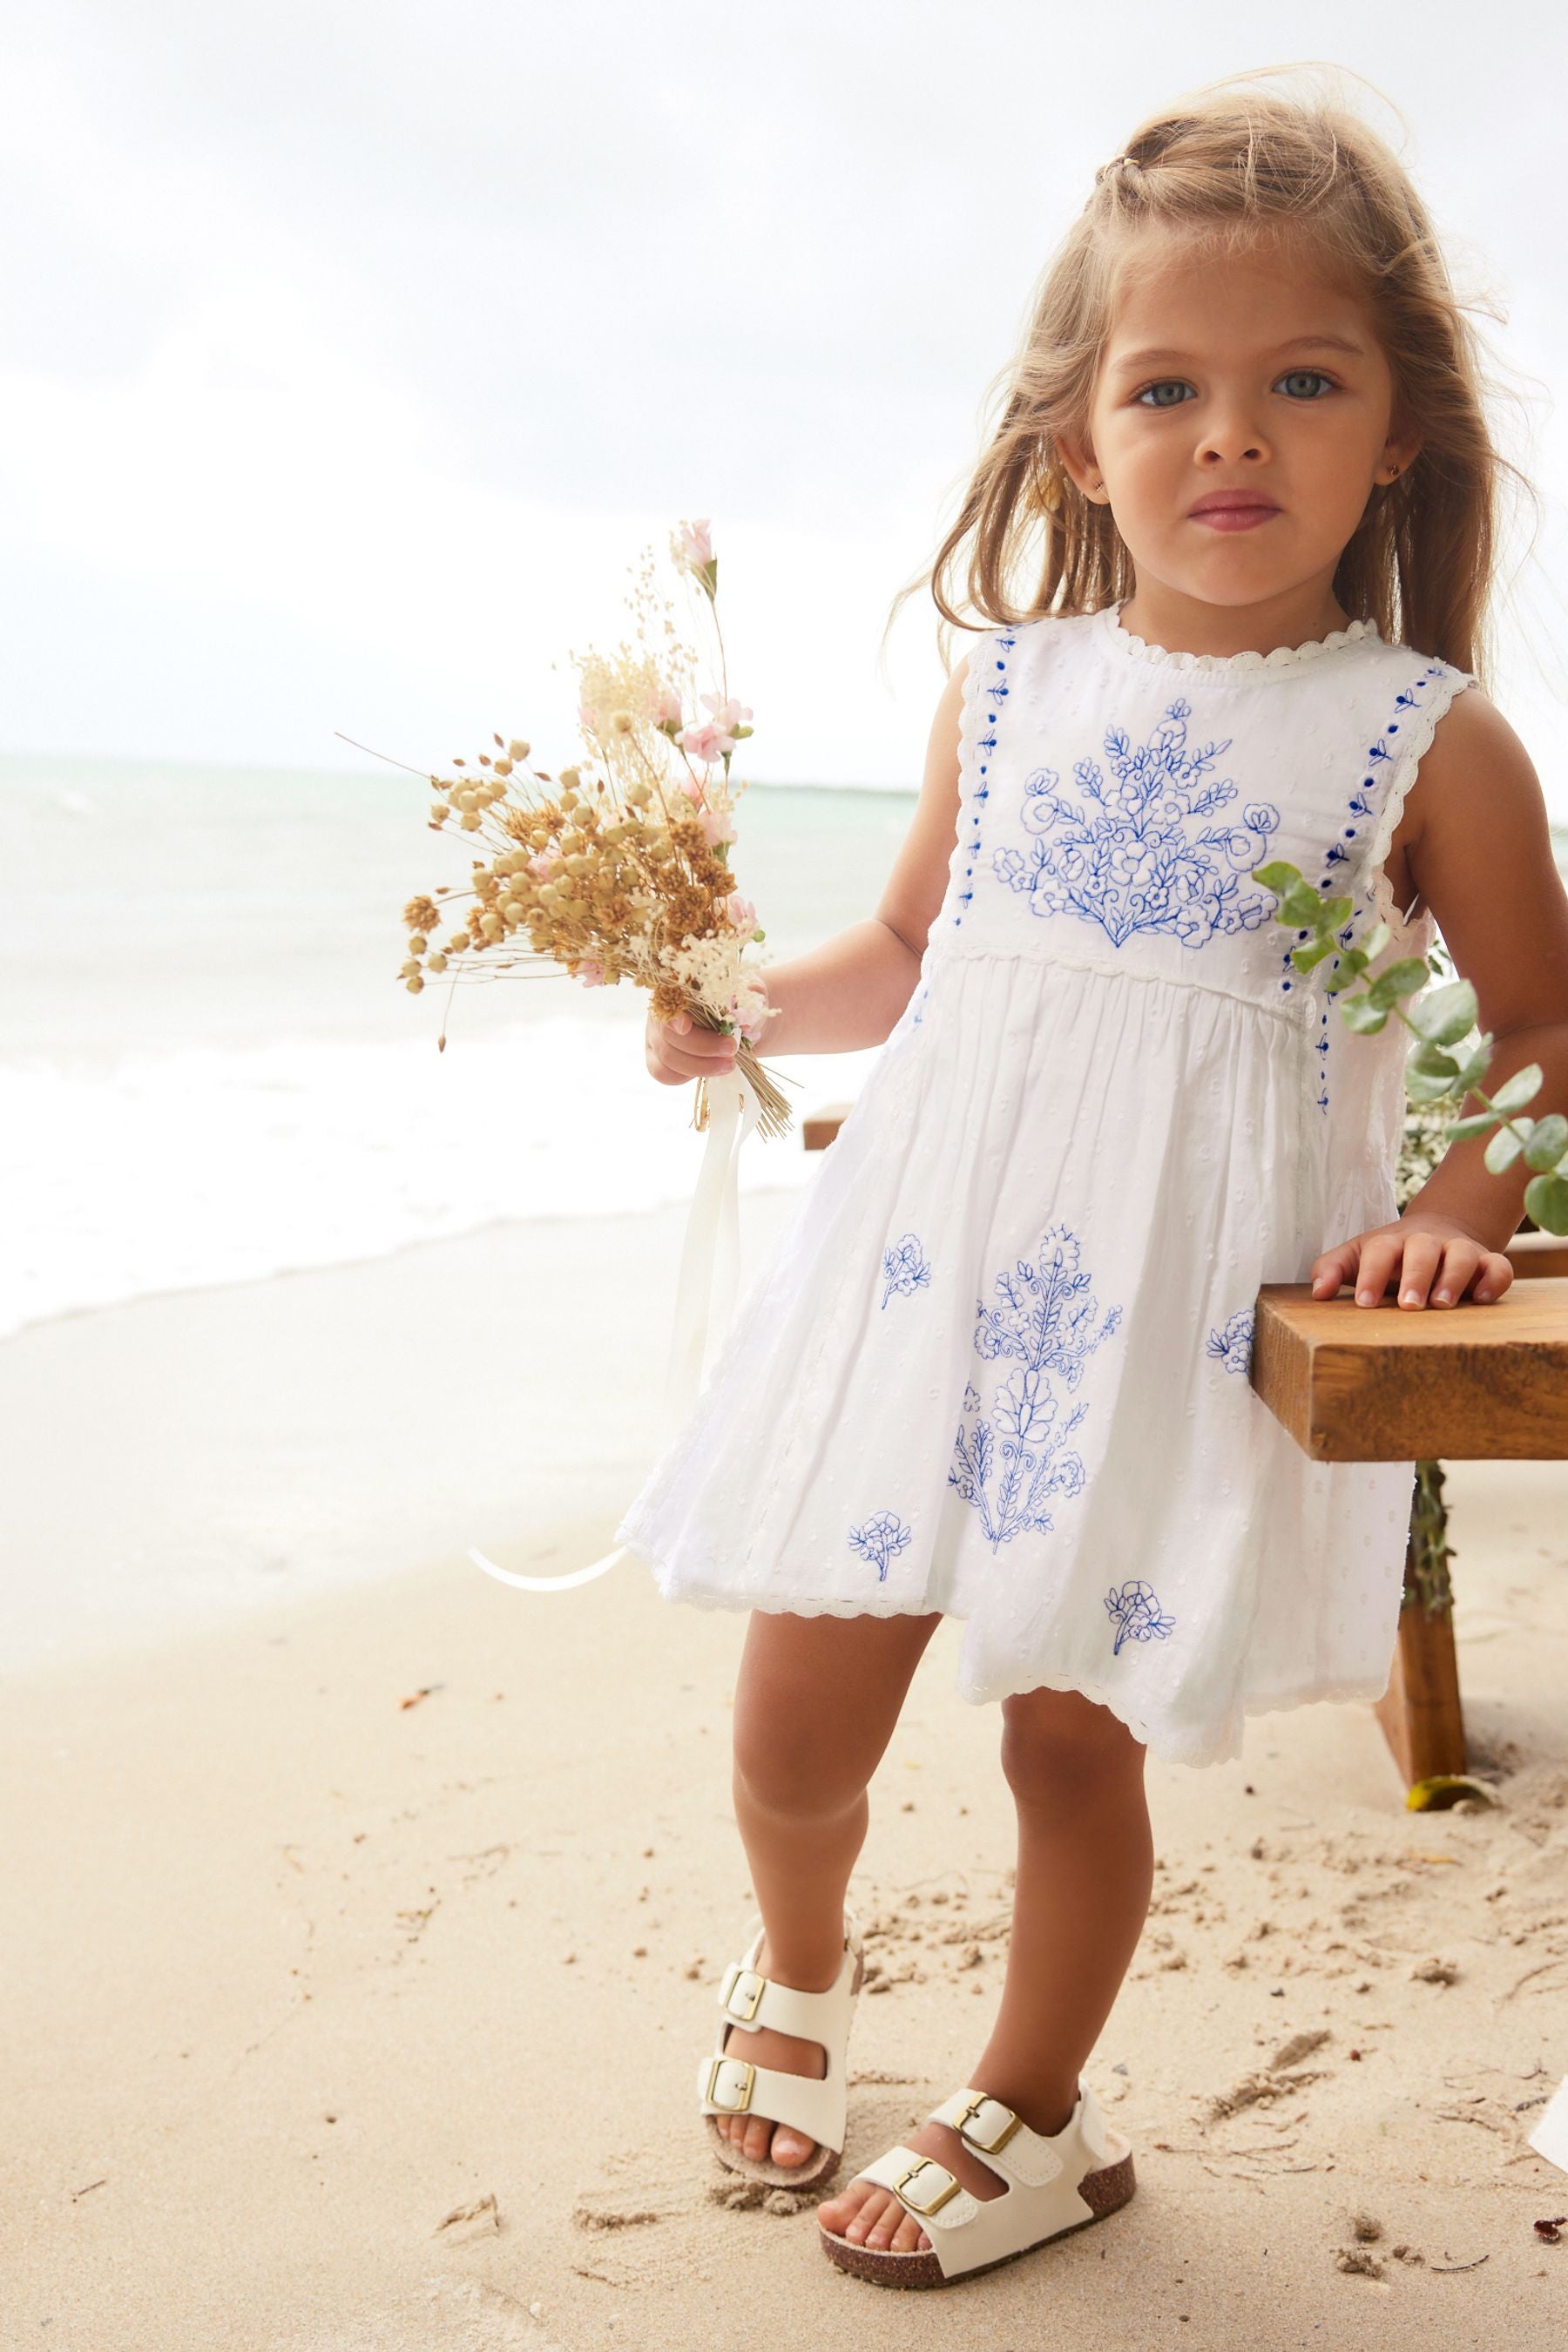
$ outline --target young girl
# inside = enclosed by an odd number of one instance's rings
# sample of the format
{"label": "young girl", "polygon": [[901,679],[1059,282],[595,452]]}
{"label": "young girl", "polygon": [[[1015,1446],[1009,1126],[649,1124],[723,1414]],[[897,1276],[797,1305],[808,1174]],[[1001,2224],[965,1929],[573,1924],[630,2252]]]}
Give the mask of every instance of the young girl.
{"label": "young girl", "polygon": [[[868,1822],[867,1791],[921,1654],[943,1614],[964,1620],[960,1694],[1002,1708],[1001,1763],[1018,1809],[1017,1882],[1005,1991],[966,2083],[817,2210],[826,2253],[866,2279],[923,2287],[974,2273],[1110,2211],[1133,2193],[1132,2153],[1081,2077],[1142,1934],[1153,1872],[1144,1755],[1201,1766],[1237,1757],[1247,1715],[1384,1691],[1399,1615],[1412,1465],[1311,1462],[1248,1384],[1253,1306],[1260,1283],[1310,1280],[1314,1297],[1443,1309],[1501,1297],[1527,1171],[1489,1175],[1478,1140],[1456,1145],[1402,1216],[1393,1213],[1405,1033],[1352,1036],[1314,973],[1302,975],[1254,868],[1285,859],[1420,955],[1440,929],[1497,1042],[1489,1087],[1532,1060],[1547,1074],[1537,1110],[1568,1103],[1568,911],[1531,761],[1479,685],[1500,460],[1484,423],[1474,347],[1421,205],[1392,152],[1348,113],[1222,87],[1148,121],[1108,164],[1045,278],[997,426],[928,580],[947,621],[959,563],[979,632],[938,705],[919,807],[876,916],[770,973],[774,1052],[884,1047],[783,1243],[742,1304],[698,1403],[617,1529],[671,1599],[752,1610],[734,1704],[734,1803],[761,1915],[721,1987],[717,2045],[700,2063],[700,2105],[720,2162],[768,2182],[820,2189],[844,2148],[846,2046],[862,1950],[845,1897]],[[648,1068],[666,1084],[731,1067],[733,1042],[677,1023],[648,1027]]]}

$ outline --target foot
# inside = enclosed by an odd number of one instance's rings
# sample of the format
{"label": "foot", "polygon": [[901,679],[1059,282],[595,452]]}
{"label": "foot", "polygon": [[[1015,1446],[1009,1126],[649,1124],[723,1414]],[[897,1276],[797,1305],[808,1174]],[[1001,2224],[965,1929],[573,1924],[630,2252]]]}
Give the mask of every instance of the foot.
{"label": "foot", "polygon": [[[737,2024],[730,2026],[723,2043],[724,2053],[760,2066],[822,2080],[826,2071],[826,2053],[822,2043],[766,2028],[747,2028]],[[784,2168],[803,2168],[816,2156],[818,2144],[795,2127],[751,2113],[713,2117],[719,2130],[748,2160],[771,2160]],[[772,1975],[772,1958],[765,1935],[753,1965],[759,1974]],[[837,1979],[837,1969],[826,1981],[795,1986],[797,1990],[826,1991]]]}
{"label": "foot", "polygon": [[[855,2244],[898,2252],[929,2252],[931,2242],[916,2217],[909,2213],[891,2191],[858,2175],[845,2189],[816,2206],[820,2224]],[[1005,2192],[1008,2186],[947,2124],[925,2123],[902,2137],[901,2144],[942,2164],[963,2188],[985,2201]],[[1016,2110],[1030,2127],[1052,2137],[1065,2127],[1073,2109],[1051,2112],[1037,2107]]]}

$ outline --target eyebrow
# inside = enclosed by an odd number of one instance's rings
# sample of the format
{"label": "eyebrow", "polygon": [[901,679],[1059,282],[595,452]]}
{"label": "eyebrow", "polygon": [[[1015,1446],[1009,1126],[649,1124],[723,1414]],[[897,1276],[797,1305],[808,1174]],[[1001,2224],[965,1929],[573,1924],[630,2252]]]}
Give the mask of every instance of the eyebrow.
{"label": "eyebrow", "polygon": [[[1289,352],[1303,349],[1330,350],[1358,357],[1365,355],[1365,347],[1361,343],[1330,333],[1308,333],[1287,341],[1275,348],[1269,356],[1279,357]],[[1115,364],[1122,370],[1135,371],[1159,364],[1179,363],[1192,360],[1196,354],[1174,350],[1146,349],[1132,352],[1118,359]]]}

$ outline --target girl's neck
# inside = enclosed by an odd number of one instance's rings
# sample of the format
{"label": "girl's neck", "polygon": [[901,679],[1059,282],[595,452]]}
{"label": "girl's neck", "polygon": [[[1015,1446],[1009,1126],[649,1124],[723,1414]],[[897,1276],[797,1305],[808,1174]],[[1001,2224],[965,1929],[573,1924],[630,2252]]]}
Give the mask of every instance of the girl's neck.
{"label": "girl's neck", "polygon": [[1166,651],[1222,657],[1247,653],[1266,654],[1319,640],[1347,626],[1350,619],[1324,583],[1312,582],[1254,604],[1223,606],[1202,602],[1158,581],[1141,581],[1121,608],[1120,625],[1128,632]]}

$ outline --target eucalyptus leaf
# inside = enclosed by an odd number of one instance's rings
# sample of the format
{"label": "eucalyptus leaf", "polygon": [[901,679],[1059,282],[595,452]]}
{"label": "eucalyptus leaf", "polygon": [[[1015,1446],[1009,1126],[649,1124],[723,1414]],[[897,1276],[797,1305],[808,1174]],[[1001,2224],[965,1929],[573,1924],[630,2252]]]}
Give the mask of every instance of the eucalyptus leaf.
{"label": "eucalyptus leaf", "polygon": [[1282,860],[1269,863],[1252,870],[1252,877],[1269,891],[1281,896],[1295,884],[1303,880],[1300,869],[1293,865]]}
{"label": "eucalyptus leaf", "polygon": [[1568,1150],[1568,1118],[1560,1114],[1552,1114],[1533,1123],[1523,1154],[1526,1164],[1533,1170],[1549,1171],[1556,1169]]}
{"label": "eucalyptus leaf", "polygon": [[1447,1141],[1450,1143],[1470,1139],[1489,1130],[1496,1123],[1496,1114],[1486,1112],[1458,1120],[1447,1130]]}
{"label": "eucalyptus leaf", "polygon": [[1487,1034],[1461,1060],[1455,1088],[1462,1095],[1479,1086],[1489,1066],[1493,1040]]}
{"label": "eucalyptus leaf", "polygon": [[1384,1026],[1388,1017],[1386,1009],[1374,1004],[1369,992],[1347,999],[1341,1009],[1347,1026],[1355,1034],[1371,1034],[1380,1032]]}
{"label": "eucalyptus leaf", "polygon": [[1442,1076],[1447,1085],[1457,1076],[1459,1066],[1454,1058],[1435,1043],[1428,1041],[1419,1044],[1408,1058],[1407,1068],[1426,1076]]}
{"label": "eucalyptus leaf", "polygon": [[1533,1098],[1543,1082],[1543,1074],[1539,1065],[1531,1064],[1513,1074],[1491,1097],[1493,1107],[1506,1115],[1510,1115]]}
{"label": "eucalyptus leaf", "polygon": [[1296,968],[1303,972],[1309,971],[1334,951],[1332,940],[1320,938],[1305,945],[1299,944],[1290,950],[1290,960]]}
{"label": "eucalyptus leaf", "polygon": [[1276,919],[1298,926],[1316,925],[1321,919],[1321,901],[1316,889],[1304,882],[1297,881],[1283,893]]}
{"label": "eucalyptus leaf", "polygon": [[1539,1228],[1558,1235],[1568,1234],[1568,1179],[1554,1173],[1543,1173],[1534,1176],[1525,1190],[1523,1206]]}
{"label": "eucalyptus leaf", "polygon": [[1321,907],[1320,919],[1327,929],[1336,931],[1348,921],[1353,911],[1353,900],[1348,896],[1336,896],[1326,900]]}
{"label": "eucalyptus leaf", "polygon": [[1389,944],[1391,934],[1388,925],[1381,921],[1374,924],[1357,944],[1357,949],[1369,962],[1376,959]]}
{"label": "eucalyptus leaf", "polygon": [[1397,961],[1384,971],[1372,984],[1368,992],[1372,1003],[1382,1010],[1390,1009],[1400,998],[1411,994],[1423,986],[1428,976],[1428,968],[1425,958],[1407,958]]}
{"label": "eucalyptus leaf", "polygon": [[1450,1045],[1465,1037],[1476,1023],[1478,1009],[1474,987],[1467,981],[1458,981],[1431,991],[1409,1009],[1409,1020],[1421,1035],[1439,1045]]}
{"label": "eucalyptus leaf", "polygon": [[1487,1168],[1492,1174],[1502,1174],[1520,1156],[1525,1141],[1529,1136],[1532,1123],[1527,1119],[1507,1126],[1500,1127],[1488,1147],[1484,1156]]}
{"label": "eucalyptus leaf", "polygon": [[1426,1073],[1411,1066],[1406,1069],[1405,1085],[1407,1096],[1417,1103],[1435,1103],[1452,1094],[1452,1079],[1440,1073]]}

